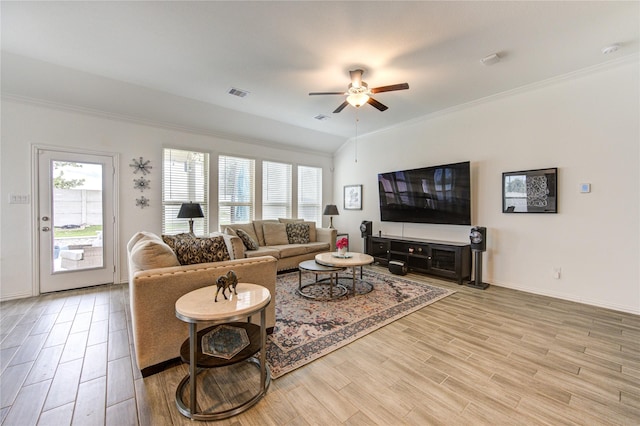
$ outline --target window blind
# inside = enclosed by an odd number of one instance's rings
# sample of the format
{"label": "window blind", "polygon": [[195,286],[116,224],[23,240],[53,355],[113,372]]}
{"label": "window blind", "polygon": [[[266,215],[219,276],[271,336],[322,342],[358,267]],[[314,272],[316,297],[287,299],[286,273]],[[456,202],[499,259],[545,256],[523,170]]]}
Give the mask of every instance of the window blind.
{"label": "window blind", "polygon": [[322,227],[322,169],[317,167],[302,166],[298,166],[298,213],[297,217],[310,221],[316,222],[316,226]]}
{"label": "window blind", "polygon": [[254,203],[254,189],[255,161],[251,159],[226,156],[219,156],[218,163],[218,196],[219,214],[218,216],[220,225],[236,223],[247,223],[253,220],[255,212]]}
{"label": "window blind", "polygon": [[163,152],[162,179],[162,234],[173,234],[189,232],[188,219],[178,219],[177,216],[182,203],[192,202],[200,204],[205,218],[194,218],[194,234],[199,235],[208,235],[209,212],[208,197],[208,185],[209,155],[206,153],[167,148]]}
{"label": "window blind", "polygon": [[267,219],[290,218],[292,211],[292,165],[290,164],[267,161],[263,161],[263,180],[262,184],[263,188],[262,218]]}

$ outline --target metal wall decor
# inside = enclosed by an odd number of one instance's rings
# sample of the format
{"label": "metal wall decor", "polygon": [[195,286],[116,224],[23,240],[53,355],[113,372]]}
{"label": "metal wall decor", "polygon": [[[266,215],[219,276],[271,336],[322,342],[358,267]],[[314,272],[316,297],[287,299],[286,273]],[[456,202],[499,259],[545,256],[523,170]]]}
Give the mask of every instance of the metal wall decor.
{"label": "metal wall decor", "polygon": [[132,160],[133,162],[129,166],[134,168],[134,174],[137,174],[139,170],[140,171],[141,171],[143,175],[149,174],[152,167],[153,166],[149,166],[150,160],[144,160],[143,157],[139,157],[139,160],[133,159]]}
{"label": "metal wall decor", "polygon": [[149,206],[149,199],[143,196],[139,197],[141,198],[136,199],[136,206],[139,206],[140,208],[144,208]]}
{"label": "metal wall decor", "polygon": [[141,192],[145,190],[150,188],[149,184],[151,182],[143,177],[141,177],[137,179],[132,180],[134,181],[134,187],[135,189],[139,189]]}
{"label": "metal wall decor", "polygon": [[[144,160],[142,156],[140,156],[139,159],[133,158],[130,165],[133,169],[134,174],[141,172],[143,176],[133,179],[134,185],[134,189],[138,189],[142,192],[146,189],[150,188],[150,180],[144,178],[147,174],[151,173],[152,166],[150,164],[150,160]],[[148,198],[142,196],[136,199],[136,206],[142,209],[150,205]]]}

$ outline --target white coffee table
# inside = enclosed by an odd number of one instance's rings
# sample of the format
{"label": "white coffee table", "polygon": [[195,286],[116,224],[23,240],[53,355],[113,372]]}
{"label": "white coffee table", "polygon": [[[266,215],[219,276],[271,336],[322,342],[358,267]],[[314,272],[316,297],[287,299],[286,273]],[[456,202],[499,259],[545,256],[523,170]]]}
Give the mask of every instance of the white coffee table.
{"label": "white coffee table", "polygon": [[[352,252],[348,252],[342,256],[338,255],[337,252],[327,252],[318,254],[314,257],[316,262],[322,265],[334,267],[348,268],[352,268],[352,288],[351,293],[355,296],[356,272],[356,268],[360,266],[360,278],[362,281],[362,269],[364,265],[368,265],[374,263],[374,258],[367,254]],[[369,289],[359,294],[365,294],[369,292],[373,289],[373,285],[370,283],[365,283],[369,285]]]}
{"label": "white coffee table", "polygon": [[[270,371],[266,362],[266,316],[265,309],[270,302],[271,296],[267,288],[256,284],[241,283],[237,284],[237,295],[231,295],[227,301],[220,296],[215,303],[216,286],[210,286],[198,289],[184,295],[176,301],[175,308],[177,318],[189,324],[189,339],[184,342],[181,348],[181,356],[184,361],[189,363],[189,374],[182,379],[176,391],[176,403],[181,414],[194,420],[215,420],[227,418],[245,411],[256,403],[265,395],[270,382]],[[197,412],[197,400],[196,375],[205,369],[226,366],[248,360],[260,368],[260,387],[257,393],[244,402],[229,409],[213,412]],[[229,359],[207,355],[202,352],[201,342],[202,336],[222,324],[231,324],[234,327],[245,330],[249,339],[249,345]],[[204,322],[214,322],[214,325],[198,332],[197,323]],[[190,386],[189,407],[184,403],[184,393],[188,382]],[[248,322],[251,316],[260,313],[260,326]],[[260,351],[260,360],[253,356]]]}

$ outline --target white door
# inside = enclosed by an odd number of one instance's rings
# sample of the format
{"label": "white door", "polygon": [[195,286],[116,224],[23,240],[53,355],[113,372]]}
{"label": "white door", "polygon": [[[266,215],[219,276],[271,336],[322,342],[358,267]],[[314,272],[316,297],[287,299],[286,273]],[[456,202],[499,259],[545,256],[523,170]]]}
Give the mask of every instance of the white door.
{"label": "white door", "polygon": [[41,293],[78,288],[114,282],[114,162],[114,157],[41,149],[37,151],[38,173],[38,224],[39,246],[39,284]]}

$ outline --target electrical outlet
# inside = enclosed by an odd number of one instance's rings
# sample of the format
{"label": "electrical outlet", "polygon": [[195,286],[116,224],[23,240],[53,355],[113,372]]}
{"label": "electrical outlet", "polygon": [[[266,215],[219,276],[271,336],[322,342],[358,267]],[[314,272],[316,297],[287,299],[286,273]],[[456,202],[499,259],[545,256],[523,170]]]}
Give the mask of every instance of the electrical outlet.
{"label": "electrical outlet", "polygon": [[553,277],[556,279],[560,279],[561,277],[561,267],[554,267],[553,272]]}

